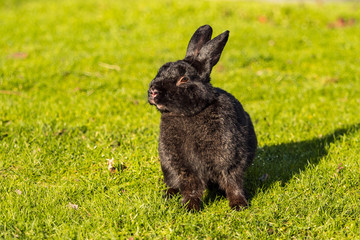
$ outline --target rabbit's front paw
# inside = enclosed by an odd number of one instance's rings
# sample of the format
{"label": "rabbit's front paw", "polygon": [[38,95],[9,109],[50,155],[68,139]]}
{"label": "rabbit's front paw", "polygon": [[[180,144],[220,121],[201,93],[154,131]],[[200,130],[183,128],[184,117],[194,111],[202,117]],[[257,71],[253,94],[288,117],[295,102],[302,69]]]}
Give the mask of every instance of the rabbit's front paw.
{"label": "rabbit's front paw", "polygon": [[193,197],[187,196],[182,199],[183,206],[184,205],[188,210],[193,211],[199,211],[200,209],[201,203],[201,199],[197,197]]}
{"label": "rabbit's front paw", "polygon": [[165,193],[164,197],[166,198],[170,198],[177,194],[178,192],[179,194],[179,189],[173,188],[168,188],[165,192]]}

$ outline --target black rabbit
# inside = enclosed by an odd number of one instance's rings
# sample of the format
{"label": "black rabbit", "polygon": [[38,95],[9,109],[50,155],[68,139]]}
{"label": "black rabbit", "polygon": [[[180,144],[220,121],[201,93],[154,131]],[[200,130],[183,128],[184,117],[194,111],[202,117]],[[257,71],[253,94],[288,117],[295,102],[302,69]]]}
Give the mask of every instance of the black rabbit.
{"label": "black rabbit", "polygon": [[168,187],[167,196],[180,192],[183,198],[182,202],[188,209],[199,210],[204,190],[210,186],[215,186],[224,191],[231,207],[237,210],[247,206],[247,201],[244,195],[243,186],[244,171],[250,165],[254,158],[257,145],[257,140],[251,120],[238,100],[226,91],[213,87],[210,83],[210,74],[214,65],[218,62],[229,35],[228,30],[211,40],[212,28],[208,25],[199,27],[190,40],[184,60],[167,63],[160,68],[155,78],[151,81],[148,92],[148,100],[151,105],[155,105],[161,114],[159,145],[158,149],[165,183]]}

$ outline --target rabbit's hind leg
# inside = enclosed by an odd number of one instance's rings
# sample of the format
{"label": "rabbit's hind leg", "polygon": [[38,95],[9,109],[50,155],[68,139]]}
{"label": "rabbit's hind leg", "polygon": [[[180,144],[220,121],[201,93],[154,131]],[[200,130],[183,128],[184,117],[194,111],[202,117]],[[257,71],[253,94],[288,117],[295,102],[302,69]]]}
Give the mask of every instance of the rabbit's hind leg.
{"label": "rabbit's hind leg", "polygon": [[235,187],[232,186],[232,187],[229,186],[226,190],[226,196],[229,201],[229,206],[233,209],[237,210],[238,211],[243,209],[247,207],[248,205],[247,201],[243,192],[241,188]]}
{"label": "rabbit's hind leg", "polygon": [[231,175],[231,173],[226,176],[221,180],[224,180],[220,183],[221,189],[225,190],[226,196],[229,202],[229,206],[233,209],[237,210],[241,210],[247,207],[248,205],[243,189],[243,186],[242,173],[241,169],[238,169],[238,171],[234,171]]}

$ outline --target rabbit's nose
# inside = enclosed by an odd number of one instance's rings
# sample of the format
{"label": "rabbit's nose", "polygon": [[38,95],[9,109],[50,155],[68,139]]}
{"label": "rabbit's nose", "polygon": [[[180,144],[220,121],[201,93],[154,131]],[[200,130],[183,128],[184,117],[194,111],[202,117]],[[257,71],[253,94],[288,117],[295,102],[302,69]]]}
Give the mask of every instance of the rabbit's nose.
{"label": "rabbit's nose", "polygon": [[150,88],[149,92],[152,97],[156,97],[159,93],[160,92],[156,89],[152,88]]}

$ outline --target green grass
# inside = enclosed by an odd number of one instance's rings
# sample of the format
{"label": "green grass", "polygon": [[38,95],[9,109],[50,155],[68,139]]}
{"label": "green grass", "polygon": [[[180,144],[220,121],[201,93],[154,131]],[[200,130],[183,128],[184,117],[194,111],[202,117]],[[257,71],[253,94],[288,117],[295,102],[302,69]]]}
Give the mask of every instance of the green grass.
{"label": "green grass", "polygon": [[[4,0],[0,5],[0,238],[43,239],[318,239],[360,239],[360,117],[360,37],[360,5],[355,3],[311,4],[288,4],[253,3],[238,1],[148,1],[72,0],[56,1],[34,0]],[[180,205],[180,197],[168,201],[161,197],[164,189],[157,150],[160,115],[155,109],[147,104],[147,86],[163,63],[180,59],[184,56],[188,41],[195,29],[204,24],[213,25],[215,35],[230,29],[230,38],[221,59],[212,74],[213,84],[230,92],[240,100],[253,119],[259,142],[258,156],[247,173],[246,186],[250,207],[242,212],[231,211],[225,198],[210,194],[205,195],[203,209],[197,213],[189,213]],[[109,172],[107,161],[114,158],[116,173]]]}

